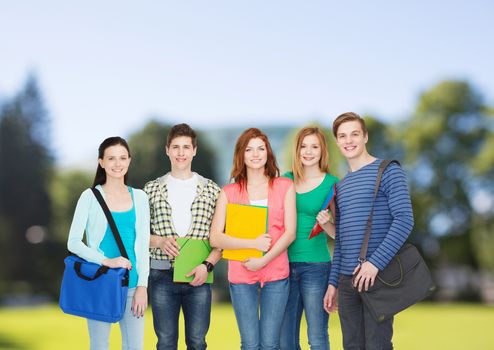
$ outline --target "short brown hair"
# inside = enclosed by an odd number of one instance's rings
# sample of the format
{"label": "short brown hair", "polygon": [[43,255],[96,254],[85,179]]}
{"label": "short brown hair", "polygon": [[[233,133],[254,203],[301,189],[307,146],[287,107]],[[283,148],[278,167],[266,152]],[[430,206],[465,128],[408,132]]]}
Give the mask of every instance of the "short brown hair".
{"label": "short brown hair", "polygon": [[333,125],[333,133],[335,137],[337,136],[337,132],[340,125],[346,122],[353,121],[357,121],[360,123],[362,130],[365,136],[367,134],[367,130],[365,121],[361,116],[356,113],[352,112],[347,112],[340,115],[334,120]]}
{"label": "short brown hair", "polygon": [[267,162],[266,162],[264,174],[269,178],[270,184],[272,184],[272,180],[279,175],[279,170],[274,153],[273,152],[267,136],[259,129],[255,128],[249,128],[240,135],[236,143],[234,153],[233,164],[230,177],[234,180],[235,183],[239,183],[243,187],[247,185],[247,171],[245,163],[245,151],[250,140],[255,138],[259,138],[265,143],[267,152]]}
{"label": "short brown hair", "polygon": [[182,124],[177,124],[172,127],[169,132],[167,138],[167,147],[170,147],[172,140],[178,137],[184,136],[186,137],[190,137],[192,142],[193,147],[196,148],[197,146],[197,136],[195,132],[189,125],[185,123],[180,123]]}
{"label": "short brown hair", "polygon": [[315,135],[318,139],[320,144],[321,152],[321,157],[319,161],[319,167],[322,172],[329,173],[329,155],[327,145],[326,138],[323,132],[316,126],[309,126],[303,128],[297,133],[295,142],[294,146],[294,150],[292,162],[292,168],[294,176],[295,181],[297,182],[303,179],[303,166],[299,156],[302,145],[303,139],[307,136],[311,135]]}

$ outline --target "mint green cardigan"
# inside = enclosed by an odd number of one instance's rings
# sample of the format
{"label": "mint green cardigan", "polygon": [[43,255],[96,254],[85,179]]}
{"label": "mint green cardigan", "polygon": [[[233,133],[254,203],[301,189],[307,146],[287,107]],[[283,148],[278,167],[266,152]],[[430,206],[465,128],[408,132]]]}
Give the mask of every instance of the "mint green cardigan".
{"label": "mint green cardigan", "polygon": [[[108,226],[108,222],[102,209],[96,198],[90,189],[86,189],[81,195],[78,201],[75,211],[69,234],[67,245],[69,251],[90,262],[96,263],[101,265],[102,261],[106,258],[99,247]],[[134,204],[136,212],[136,238],[134,247],[136,258],[136,266],[132,267],[137,269],[138,277],[137,286],[142,286],[147,287],[149,271],[149,251],[150,229],[150,217],[148,196],[144,191],[137,189],[133,189],[134,197]],[[105,195],[100,185],[95,187],[102,193],[104,199]],[[83,242],[84,231],[86,234],[86,239],[87,245]]]}

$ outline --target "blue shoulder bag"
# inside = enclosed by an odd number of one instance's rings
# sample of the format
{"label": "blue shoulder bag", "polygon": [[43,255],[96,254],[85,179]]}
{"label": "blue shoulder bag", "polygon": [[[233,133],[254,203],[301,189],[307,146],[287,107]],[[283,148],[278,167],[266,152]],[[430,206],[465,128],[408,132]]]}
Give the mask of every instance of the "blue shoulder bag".
{"label": "blue shoulder bag", "polygon": [[[60,294],[59,304],[64,313],[75,315],[90,319],[113,323],[122,319],[125,309],[128,290],[129,276],[128,270],[123,268],[112,268],[89,262],[75,255],[70,255],[64,259],[65,265]],[[91,188],[103,210],[107,219],[122,256],[129,259],[115,223],[109,209],[104,200],[100,192],[95,188]]]}

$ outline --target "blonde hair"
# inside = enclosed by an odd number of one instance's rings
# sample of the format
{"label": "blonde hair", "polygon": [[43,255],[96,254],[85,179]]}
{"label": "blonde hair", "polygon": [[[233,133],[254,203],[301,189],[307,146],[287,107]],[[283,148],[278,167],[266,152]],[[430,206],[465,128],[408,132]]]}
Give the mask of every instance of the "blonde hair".
{"label": "blonde hair", "polygon": [[304,176],[303,164],[300,159],[300,152],[303,141],[305,137],[310,135],[314,135],[318,138],[321,150],[321,157],[319,161],[319,167],[322,172],[329,173],[329,156],[327,144],[325,134],[317,127],[315,126],[303,127],[297,134],[296,138],[292,160],[292,169],[294,177],[295,182],[303,180]]}

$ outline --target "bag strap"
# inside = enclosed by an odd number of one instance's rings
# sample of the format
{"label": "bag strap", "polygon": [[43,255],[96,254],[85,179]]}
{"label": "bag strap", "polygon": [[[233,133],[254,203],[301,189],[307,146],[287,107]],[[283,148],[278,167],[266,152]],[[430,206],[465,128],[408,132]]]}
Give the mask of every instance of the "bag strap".
{"label": "bag strap", "polygon": [[366,256],[370,237],[372,229],[372,220],[375,206],[375,202],[380,185],[383,174],[385,170],[391,163],[397,163],[400,167],[400,163],[396,160],[383,160],[379,166],[375,185],[371,209],[367,222],[366,229],[360,253],[358,260],[359,264],[363,264],[366,260]]}
{"label": "bag strap", "polygon": [[110,211],[108,207],[99,190],[93,187],[91,189],[96,198],[101,206],[104,212],[109,224],[114,237],[121,254],[121,255],[127,259],[129,259],[117,227],[112,216]]}

